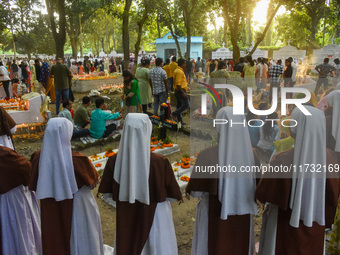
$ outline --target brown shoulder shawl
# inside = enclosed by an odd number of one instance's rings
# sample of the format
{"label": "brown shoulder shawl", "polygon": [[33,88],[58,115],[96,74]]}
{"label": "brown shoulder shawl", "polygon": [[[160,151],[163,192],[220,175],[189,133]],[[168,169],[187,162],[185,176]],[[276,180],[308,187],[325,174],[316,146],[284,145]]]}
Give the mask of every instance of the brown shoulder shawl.
{"label": "brown shoulder shawl", "polygon": [[180,189],[173,173],[172,168],[168,160],[164,157],[157,154],[151,153],[151,159],[149,180],[150,198],[150,205],[143,204],[137,201],[133,204],[119,201],[119,185],[114,179],[114,168],[117,156],[117,154],[109,158],[109,159],[106,165],[99,189],[99,193],[112,193],[113,198],[117,203],[117,211],[116,220],[117,224],[116,233],[116,246],[117,254],[139,255],[142,251],[149,234],[152,225],[157,203],[164,202],[168,196],[168,198],[173,198],[180,200],[182,196]]}

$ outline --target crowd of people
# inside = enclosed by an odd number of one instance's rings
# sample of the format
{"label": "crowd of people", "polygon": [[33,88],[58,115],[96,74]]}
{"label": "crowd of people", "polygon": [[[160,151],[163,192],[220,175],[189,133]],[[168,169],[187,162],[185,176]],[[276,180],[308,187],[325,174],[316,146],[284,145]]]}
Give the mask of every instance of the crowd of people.
{"label": "crowd of people", "polygon": [[[311,115],[305,115],[299,107],[290,110],[289,117],[297,121],[299,125],[286,129],[282,125],[266,122],[260,129],[260,136],[254,146],[251,130],[246,126],[217,125],[218,144],[202,151],[198,154],[194,169],[218,165],[222,167],[231,165],[237,169],[258,167],[269,162],[272,168],[296,166],[299,170],[264,172],[258,171],[212,172],[193,171],[185,192],[198,200],[192,246],[192,254],[198,255],[215,254],[254,254],[255,245],[253,216],[258,214],[257,201],[265,205],[259,244],[259,254],[324,254],[325,244],[325,231],[334,224],[329,250],[335,255],[340,249],[340,206],[338,202],[340,186],[339,176],[340,150],[340,85],[326,95],[327,105],[322,104],[322,109],[318,109],[313,101],[303,105]],[[1,119],[0,148],[2,176],[0,185],[1,233],[2,254],[59,254],[104,254],[99,211],[91,191],[98,183],[99,176],[88,158],[77,152],[71,152],[71,139],[75,134],[69,111],[70,102],[64,102],[65,106],[61,116],[48,121],[41,151],[35,152],[29,162],[15,151],[11,137],[15,130],[15,123],[5,110],[0,108]],[[152,125],[147,114],[130,112],[125,120],[118,153],[108,159],[99,188],[99,193],[111,193],[117,209],[115,247],[115,254],[177,254],[177,244],[170,201],[182,201],[182,195],[169,161],[164,157],[150,152]],[[232,107],[226,106],[218,111],[216,118],[230,120],[240,123],[255,116],[234,115]],[[97,99],[96,104],[97,109],[91,114],[91,121],[102,121],[107,118],[103,110],[104,99]],[[85,97],[79,110],[79,118],[89,116],[86,109],[90,101]],[[257,147],[270,152],[266,161],[258,155]],[[272,139],[277,136],[278,145],[272,152]],[[275,113],[265,118],[269,119],[280,119]],[[105,134],[105,130],[95,129],[96,134]],[[320,166],[323,171],[314,171],[312,166]],[[81,125],[86,126],[89,121],[83,121]],[[36,199],[40,200],[40,210]],[[19,235],[25,238],[15,238]]]}
{"label": "crowd of people", "polygon": [[188,84],[185,73],[187,61],[183,59],[177,59],[173,56],[171,63],[169,59],[166,60],[166,64],[163,68],[164,60],[158,57],[155,61],[155,67],[150,70],[150,59],[141,59],[141,66],[137,68],[135,77],[131,71],[125,70],[123,71],[124,83],[124,92],[122,98],[128,108],[127,113],[136,112],[140,112],[147,113],[148,108],[152,108],[152,102],[153,104],[154,115],[158,116],[160,106],[165,103],[169,105],[169,92],[173,91],[176,98],[176,110],[172,112],[171,117],[175,120],[185,125],[182,118],[182,113],[189,108],[189,100],[187,94]]}
{"label": "crowd of people", "polygon": [[[316,67],[320,77],[309,102],[303,105],[311,115],[305,115],[300,108],[289,108],[288,116],[281,116],[279,111],[266,116],[256,116],[250,110],[244,115],[234,115],[232,107],[226,106],[226,98],[222,108],[216,111],[216,118],[242,123],[252,121],[250,126],[217,125],[218,144],[201,151],[198,156],[186,190],[187,194],[198,200],[191,253],[195,255],[220,254],[254,254],[255,244],[253,216],[258,214],[258,202],[264,206],[258,254],[325,254],[325,231],[334,225],[328,250],[333,254],[340,254],[340,207],[339,200],[340,182],[339,177],[340,151],[340,76],[339,60],[335,59],[336,68],[330,65],[326,58],[323,64]],[[47,62],[35,63],[35,77],[24,81],[27,90],[31,80],[45,81],[46,92],[53,77],[58,117],[48,120],[41,150],[32,155],[30,162],[16,152],[12,137],[16,130],[16,124],[7,112],[0,106],[0,175],[0,254],[104,254],[104,250],[99,209],[91,191],[99,183],[99,175],[87,157],[71,150],[71,139],[88,135],[97,138],[107,137],[115,130],[121,127],[116,124],[107,125],[107,121],[121,119],[121,112],[109,113],[103,97],[95,100],[96,108],[91,114],[88,109],[91,103],[90,97],[84,97],[78,109],[73,113],[69,92],[73,64],[70,68],[60,58],[50,69]],[[174,58],[165,60],[165,66],[161,58],[155,59],[155,67],[150,70],[150,61],[144,58],[135,75],[128,70],[123,70],[124,88],[122,99],[127,107],[127,113],[120,142],[118,153],[108,159],[99,187],[99,193],[111,193],[117,207],[115,246],[115,254],[179,254],[170,201],[183,201],[181,192],[168,159],[150,151],[152,125],[146,111],[153,104],[154,115],[158,115],[160,105],[167,102],[170,91],[174,91],[177,106],[170,116],[183,124],[182,112],[189,108],[187,89],[193,74],[208,72],[214,84],[224,84],[230,77],[230,71],[238,71],[248,87],[256,88],[258,94],[268,83],[273,87],[280,87],[282,78],[285,87],[293,87],[296,81],[297,67],[291,58],[285,59],[285,68],[281,60],[268,65],[262,58],[255,61],[249,56],[238,61],[192,61]],[[217,165],[225,167],[260,169],[256,171],[202,173],[194,170]],[[9,75],[0,66],[0,77],[15,81],[21,89],[19,71]],[[275,120],[292,118],[299,124],[290,128],[285,127]],[[286,169],[290,171],[261,172],[261,165]],[[328,88],[328,75],[334,76],[339,85]],[[269,101],[259,103],[258,110],[266,110],[271,106]],[[77,72],[91,72],[82,63],[78,63]],[[321,96],[317,93],[323,83],[324,91]],[[59,112],[59,105],[62,101],[63,110]],[[292,95],[297,98],[302,95]]]}

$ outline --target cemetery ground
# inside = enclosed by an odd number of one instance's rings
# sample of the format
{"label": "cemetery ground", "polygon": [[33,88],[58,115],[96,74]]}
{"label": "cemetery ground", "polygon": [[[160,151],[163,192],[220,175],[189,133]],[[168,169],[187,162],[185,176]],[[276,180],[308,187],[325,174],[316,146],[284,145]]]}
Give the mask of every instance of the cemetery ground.
{"label": "cemetery ground", "polygon": [[[197,199],[183,197],[184,203],[180,204],[176,202],[171,203],[173,210],[173,216],[176,233],[179,254],[189,255],[191,251],[192,238],[195,221]],[[114,243],[116,224],[116,209],[105,202],[101,199],[101,193],[97,197],[98,185],[93,191],[93,195],[95,196],[98,206],[101,218],[102,228],[104,243],[114,247]],[[87,156],[104,152],[108,146],[115,149],[119,147],[119,137],[113,140],[111,135],[107,140],[101,140],[93,144],[87,144],[85,147],[80,140],[72,140],[72,148]],[[190,154],[190,145],[192,142],[188,132],[184,132],[168,131],[167,134],[172,141],[179,145],[180,151],[176,153],[166,156],[171,163],[181,159],[184,154]],[[33,152],[41,149],[43,139],[40,137],[39,139],[29,140],[16,138],[14,142],[17,152],[29,159]],[[106,94],[102,94],[111,98],[111,101],[107,100],[110,109],[119,106],[122,93],[112,95]],[[81,103],[82,98],[89,93],[74,93],[75,99],[73,106],[74,112]],[[254,216],[255,224],[256,242],[258,242],[261,225],[261,216]],[[184,116],[184,122],[190,124],[189,113]],[[90,111],[95,110],[94,97],[91,101]],[[50,104],[50,111],[55,115],[55,104]],[[199,138],[197,142],[197,147],[203,146]],[[259,206],[259,215],[262,215],[262,206]],[[175,110],[175,102],[172,102],[172,109]],[[204,146],[207,146],[207,142]]]}

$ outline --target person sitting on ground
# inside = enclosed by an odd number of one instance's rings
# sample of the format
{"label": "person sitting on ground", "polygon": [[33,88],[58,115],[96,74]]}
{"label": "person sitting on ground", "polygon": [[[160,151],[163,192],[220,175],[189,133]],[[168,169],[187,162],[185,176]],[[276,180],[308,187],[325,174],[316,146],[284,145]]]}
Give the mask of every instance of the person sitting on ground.
{"label": "person sitting on ground", "polygon": [[99,72],[104,72],[104,66],[103,61],[100,61],[99,70]]}
{"label": "person sitting on ground", "polygon": [[72,102],[68,99],[67,99],[63,101],[63,109],[60,113],[59,111],[58,117],[63,117],[71,121],[74,127],[73,132],[72,139],[74,139],[82,137],[89,135],[90,131],[88,129],[84,129],[80,127],[75,126],[74,123],[71,113],[72,107]]}
{"label": "person sitting on ground", "polygon": [[107,112],[103,111],[105,106],[105,102],[103,98],[99,97],[100,98],[97,98],[95,102],[96,106],[96,110],[94,110],[91,114],[91,120],[90,133],[93,138],[99,139],[103,137],[103,138],[107,138],[111,133],[117,129],[117,127],[114,123],[107,126],[106,125],[106,121],[109,120],[116,120],[121,119],[120,114],[122,110],[122,108],[119,112],[111,114]]}
{"label": "person sitting on ground", "polygon": [[74,119],[75,125],[85,128],[89,123],[90,125],[90,113],[88,109],[88,108],[91,103],[90,99],[88,96],[84,96],[82,100],[83,103],[77,108]]}

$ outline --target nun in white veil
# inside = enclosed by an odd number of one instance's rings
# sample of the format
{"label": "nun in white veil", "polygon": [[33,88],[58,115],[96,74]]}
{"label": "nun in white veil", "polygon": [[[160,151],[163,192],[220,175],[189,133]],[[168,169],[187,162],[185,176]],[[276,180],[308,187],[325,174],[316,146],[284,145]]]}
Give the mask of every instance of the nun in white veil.
{"label": "nun in white veil", "polygon": [[4,109],[0,106],[0,131],[1,129],[0,143],[1,165],[0,169],[1,173],[0,202],[0,254],[4,255],[23,254],[41,254],[41,240],[40,217],[40,212],[37,200],[34,192],[29,190],[28,187],[32,172],[31,164],[26,159],[15,152],[11,137],[11,134],[15,132],[16,128],[15,123]]}
{"label": "nun in white veil", "polygon": [[150,152],[150,144],[152,128],[152,124],[147,114],[129,113],[125,120],[122,137],[121,137],[118,154],[109,158],[104,173],[99,189],[100,193],[113,193],[113,199],[117,204],[117,210],[115,244],[114,254],[163,255],[177,255],[177,244],[174,226],[172,218],[172,210],[169,200],[182,200],[182,195],[173,173],[172,168],[168,160],[164,157]]}
{"label": "nun in white veil", "polygon": [[[266,209],[263,215],[263,219],[260,240],[260,249],[259,254],[268,255],[274,255],[278,251],[288,254],[294,251],[298,254],[322,254],[323,252],[325,222],[326,216],[325,212],[326,202],[326,168],[327,164],[326,137],[326,124],[324,112],[312,106],[304,105],[311,114],[307,117],[299,108],[295,108],[292,113],[291,118],[297,121],[297,125],[291,128],[292,135],[296,136],[294,149],[277,154],[270,163],[272,167],[285,166],[291,167],[291,172],[286,172],[282,171],[275,174],[285,174],[280,176],[277,175],[271,176],[265,174],[261,180],[257,188],[256,197],[262,202],[267,204]],[[288,231],[292,234],[283,236]],[[310,243],[307,247],[305,242]],[[314,170],[320,166],[319,170]]]}
{"label": "nun in white veil", "polygon": [[[214,185],[209,184],[210,188],[205,188],[208,179],[213,177],[206,176],[207,180],[200,179],[206,177],[197,175],[196,178],[192,175],[187,188],[187,192],[194,198],[200,198],[197,207],[192,249],[191,255],[201,255],[214,254],[209,244],[212,238],[208,227],[210,218],[209,203],[209,196],[216,193],[221,206],[219,217],[222,220],[227,222],[231,216],[242,216],[249,215],[248,218],[249,225],[244,227],[248,232],[249,238],[243,243],[238,243],[234,246],[246,246],[246,253],[250,255],[254,254],[254,230],[252,216],[257,214],[257,206],[254,199],[256,186],[255,174],[251,172],[241,173],[239,170],[243,167],[250,167],[255,166],[255,157],[252,148],[249,134],[248,127],[241,124],[230,126],[231,120],[235,123],[246,123],[244,115],[233,115],[232,107],[224,107],[217,112],[216,119],[228,120],[228,124],[217,125],[217,130],[219,134],[219,141],[218,146],[207,149],[199,154],[196,163],[195,167],[201,165],[214,166],[217,162],[220,167],[231,165],[237,169],[235,173],[220,171],[214,178],[218,177],[217,184],[217,192],[214,192]],[[228,247],[224,247],[224,254],[232,254]],[[219,252],[223,250],[223,240],[218,243],[222,243],[219,247]],[[228,232],[236,231],[234,229]]]}
{"label": "nun in white veil", "polygon": [[[37,153],[33,154],[32,159],[33,168],[38,168],[39,174],[36,181],[37,198],[41,200],[42,216],[43,254],[62,254],[81,255],[104,254],[100,217],[96,201],[91,191],[98,181],[99,175],[87,157],[77,152],[71,152],[71,139],[73,132],[73,124],[65,118],[53,118],[48,121],[43,142],[41,153]],[[52,228],[56,227],[52,221],[59,222],[63,225],[62,230],[72,229],[70,234],[68,231],[60,231]],[[71,221],[64,220],[70,216]],[[64,206],[67,202],[68,206]]]}

